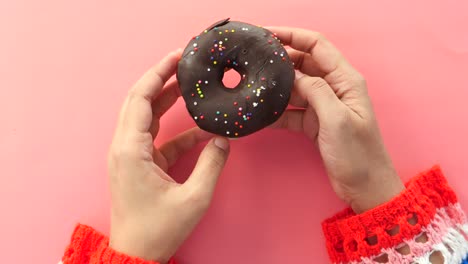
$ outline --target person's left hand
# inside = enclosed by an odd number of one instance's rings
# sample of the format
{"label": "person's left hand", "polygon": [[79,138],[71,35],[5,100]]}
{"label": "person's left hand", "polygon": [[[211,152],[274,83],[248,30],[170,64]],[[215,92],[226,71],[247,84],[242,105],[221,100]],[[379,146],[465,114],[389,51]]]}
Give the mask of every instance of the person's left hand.
{"label": "person's left hand", "polygon": [[223,168],[229,153],[229,142],[226,138],[216,137],[208,143],[202,152],[193,172],[186,182],[182,184],[176,183],[167,173],[168,168],[175,163],[179,156],[200,142],[209,139],[212,135],[197,128],[193,128],[179,135],[159,148],[154,148],[154,140],[160,128],[160,118],[176,101],[180,94],[179,89],[175,81],[164,86],[166,82],[175,72],[181,52],[177,51],[170,54],[143,76],[131,90],[123,105],[114,138],[109,152],[108,163],[112,203],[111,217],[110,248],[126,254],[163,263],[167,262],[195,227],[209,206],[217,180]]}

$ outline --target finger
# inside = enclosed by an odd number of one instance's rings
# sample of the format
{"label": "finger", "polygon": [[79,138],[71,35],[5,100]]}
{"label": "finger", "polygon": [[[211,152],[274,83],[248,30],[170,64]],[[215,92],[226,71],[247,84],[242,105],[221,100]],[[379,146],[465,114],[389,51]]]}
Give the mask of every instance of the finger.
{"label": "finger", "polygon": [[336,111],[340,110],[343,105],[336,95],[332,89],[324,79],[317,77],[305,76],[295,81],[295,87],[300,97],[305,98],[306,100],[316,112],[319,119],[329,117],[327,116],[333,115]]}
{"label": "finger", "polygon": [[173,81],[165,86],[161,93],[154,101],[152,105],[152,110],[153,114],[152,123],[149,130],[154,139],[159,131],[159,125],[160,119],[175,103],[180,96],[181,96],[179,87],[177,81]]}
{"label": "finger", "polygon": [[186,152],[194,147],[199,143],[207,140],[213,137],[214,135],[202,130],[198,127],[194,127],[178,135],[169,141],[163,144],[159,149],[161,153],[166,159],[169,167],[175,164],[176,161]]}
{"label": "finger", "polygon": [[293,62],[296,69],[310,76],[319,77],[325,77],[325,72],[321,71],[318,64],[314,61],[311,55],[307,53],[290,48],[285,49],[287,50],[290,60]]}
{"label": "finger", "polygon": [[200,155],[200,156],[194,170],[189,178],[184,185],[193,190],[201,191],[207,194],[211,197],[222,169],[223,169],[229,153],[229,140],[222,137],[216,137],[208,143]]}
{"label": "finger", "polygon": [[319,33],[298,28],[278,27],[268,28],[275,32],[280,40],[286,45],[288,45],[297,50],[310,54],[311,58],[316,62],[320,70],[327,74],[328,74],[347,63],[345,59],[337,49],[324,36]]}
{"label": "finger", "polygon": [[162,89],[164,85],[171,76],[174,75],[177,67],[177,64],[181,56],[181,51],[179,48],[178,50],[170,53],[165,57],[161,61],[146,72],[137,82],[132,89],[134,93],[147,99],[150,101],[156,97]]}
{"label": "finger", "polygon": [[[306,53],[310,55],[310,57],[304,56],[303,60],[310,58],[315,64],[318,70],[324,73],[323,77],[330,85],[336,93],[346,94],[346,92],[354,90],[360,92],[365,92],[366,86],[362,85],[362,77],[357,70],[353,68],[351,64],[347,61],[337,48],[320,33],[297,28],[277,27],[270,28],[270,30],[274,31],[284,44],[288,45],[297,50]],[[359,93],[362,95],[366,93]]]}
{"label": "finger", "polygon": [[319,124],[317,115],[313,108],[309,107],[308,109],[289,109],[285,111],[282,115],[275,123],[269,127],[274,128],[286,129],[290,131],[297,132],[305,132],[307,136],[315,140],[317,137],[319,129]]}
{"label": "finger", "polygon": [[[290,95],[289,105],[302,108],[307,108],[308,104],[306,99],[301,96],[298,91],[296,85],[294,85],[291,91],[291,97]],[[296,71],[295,78],[295,83],[300,79],[304,77],[305,76],[302,72]]]}
{"label": "finger", "polygon": [[305,110],[301,109],[287,109],[281,116],[277,121],[270,126],[270,128],[276,128],[287,129],[294,132],[303,132],[304,130],[303,123]]}
{"label": "finger", "polygon": [[176,51],[171,53],[162,60],[159,64],[155,66],[146,73],[144,75],[135,85],[131,90],[127,99],[128,101],[124,114],[122,130],[126,131],[148,132],[151,125],[153,117],[152,114],[152,108],[151,104],[154,98],[158,96],[163,87],[165,82],[174,74],[177,66],[177,63],[180,57],[180,52]]}

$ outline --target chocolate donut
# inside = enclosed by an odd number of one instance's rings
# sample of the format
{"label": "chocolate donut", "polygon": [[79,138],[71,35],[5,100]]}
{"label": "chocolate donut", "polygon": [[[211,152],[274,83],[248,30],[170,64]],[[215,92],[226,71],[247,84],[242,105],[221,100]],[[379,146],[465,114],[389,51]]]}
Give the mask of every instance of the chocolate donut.
{"label": "chocolate donut", "polygon": [[[188,110],[198,126],[202,129],[212,133],[228,137],[239,137],[251,134],[275,122],[287,107],[295,76],[294,68],[284,47],[273,33],[261,27],[241,22],[225,19],[214,24],[193,38],[185,49],[181,59],[178,64],[177,75],[180,89]],[[234,88],[227,88],[222,81],[225,72],[231,69],[237,71],[241,76],[241,82]]]}

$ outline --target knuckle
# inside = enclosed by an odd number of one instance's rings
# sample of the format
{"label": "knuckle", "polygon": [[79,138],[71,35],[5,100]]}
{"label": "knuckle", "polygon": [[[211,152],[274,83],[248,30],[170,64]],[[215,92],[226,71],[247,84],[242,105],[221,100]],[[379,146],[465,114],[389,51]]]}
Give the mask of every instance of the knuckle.
{"label": "knuckle", "polygon": [[224,167],[225,156],[226,154],[225,152],[215,147],[212,147],[213,150],[209,152],[206,154],[209,161],[209,166],[213,169],[220,169]]}
{"label": "knuckle", "polygon": [[367,81],[364,76],[360,73],[359,72],[356,74],[355,81],[356,85],[360,86],[361,87],[367,87]]}
{"label": "knuckle", "polygon": [[310,88],[313,88],[313,90],[319,89],[323,88],[328,87],[328,83],[322,78],[318,77],[312,77],[309,76],[302,78],[298,81],[300,81],[302,80],[304,85]]}
{"label": "knuckle", "polygon": [[324,34],[320,32],[316,32],[316,39],[320,41],[326,40],[326,38]]}
{"label": "knuckle", "polygon": [[192,190],[188,192],[188,195],[186,199],[186,202],[189,207],[194,209],[203,211],[209,208],[210,204],[210,198],[207,192],[202,189],[204,188],[192,188]]}

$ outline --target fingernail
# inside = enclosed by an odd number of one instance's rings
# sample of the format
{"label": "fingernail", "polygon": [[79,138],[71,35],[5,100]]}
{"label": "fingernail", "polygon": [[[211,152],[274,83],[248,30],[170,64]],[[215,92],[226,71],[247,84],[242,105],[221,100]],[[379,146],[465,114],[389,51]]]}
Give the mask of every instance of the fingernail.
{"label": "fingernail", "polygon": [[297,80],[303,77],[305,77],[303,76],[306,75],[301,72],[297,70],[295,70],[295,79]]}
{"label": "fingernail", "polygon": [[218,147],[224,150],[227,150],[229,147],[229,141],[225,138],[220,137],[216,137],[214,140],[214,144]]}

